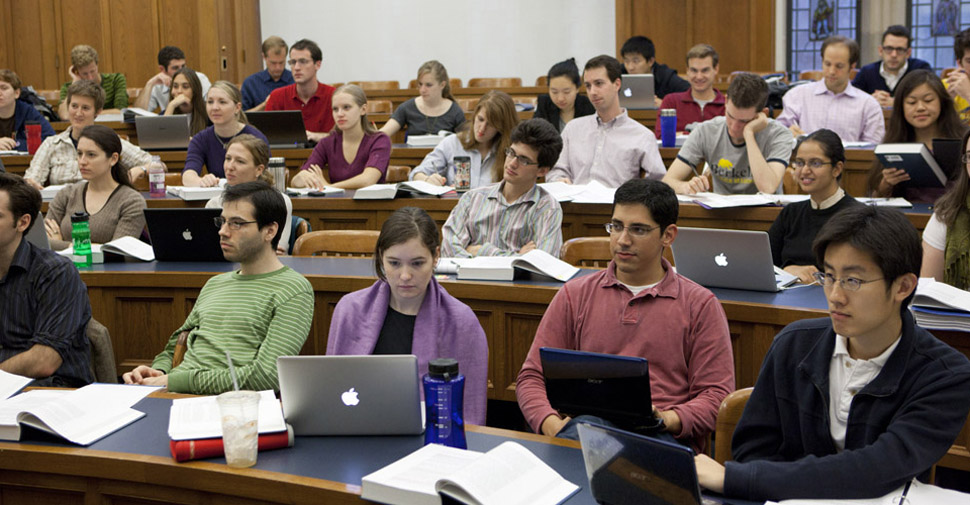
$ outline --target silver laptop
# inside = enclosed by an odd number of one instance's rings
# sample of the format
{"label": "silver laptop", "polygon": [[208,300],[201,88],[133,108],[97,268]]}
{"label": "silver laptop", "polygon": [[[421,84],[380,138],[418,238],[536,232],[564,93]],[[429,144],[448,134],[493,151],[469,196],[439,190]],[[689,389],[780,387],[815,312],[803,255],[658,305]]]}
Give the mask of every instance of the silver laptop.
{"label": "silver laptop", "polygon": [[265,111],[247,112],[247,119],[251,125],[266,136],[271,149],[303,148],[308,147],[308,140],[301,110],[289,110],[287,111]]}
{"label": "silver laptop", "polygon": [[762,291],[777,291],[797,281],[796,277],[786,273],[776,276],[776,270],[773,264],[769,239],[767,232],[760,231],[729,230],[685,227],[679,229],[672,250],[677,272],[705,287],[712,287]]}
{"label": "silver laptop", "polygon": [[50,249],[49,239],[46,232],[43,213],[38,213],[34,220],[34,221],[24,238],[36,247],[43,249]]}
{"label": "silver laptop", "polygon": [[189,115],[172,115],[170,116],[136,116],[135,121],[138,145],[142,150],[187,150],[191,134],[189,119]]}
{"label": "silver laptop", "polygon": [[623,74],[619,94],[619,103],[621,107],[631,110],[657,109],[654,99],[655,97],[655,86],[653,74]]}
{"label": "silver laptop", "polygon": [[277,364],[284,417],[298,435],[413,435],[423,433],[423,427],[418,376],[417,358],[413,355],[357,355],[351,356],[284,356],[278,358]]}

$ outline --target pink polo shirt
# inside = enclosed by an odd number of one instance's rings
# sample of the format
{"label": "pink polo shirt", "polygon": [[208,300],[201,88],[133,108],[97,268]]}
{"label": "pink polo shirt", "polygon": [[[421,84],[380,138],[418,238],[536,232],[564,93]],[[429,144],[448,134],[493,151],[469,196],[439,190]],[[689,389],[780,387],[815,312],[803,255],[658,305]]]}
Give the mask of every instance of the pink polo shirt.
{"label": "pink polo shirt", "polygon": [[617,280],[613,261],[606,270],[567,282],[554,298],[545,312],[528,355],[517,378],[516,392],[519,405],[527,422],[538,433],[545,417],[556,413],[547,398],[539,356],[539,347],[552,347],[648,358],[650,365],[651,392],[654,404],[661,410],[673,409],[681,418],[682,430],[676,438],[689,440],[696,449],[703,451],[707,435],[713,432],[719,404],[735,387],[733,355],[726,316],[719,302],[709,290],[671,271],[669,262],[663,259],[662,263],[667,273],[661,282],[635,296]]}

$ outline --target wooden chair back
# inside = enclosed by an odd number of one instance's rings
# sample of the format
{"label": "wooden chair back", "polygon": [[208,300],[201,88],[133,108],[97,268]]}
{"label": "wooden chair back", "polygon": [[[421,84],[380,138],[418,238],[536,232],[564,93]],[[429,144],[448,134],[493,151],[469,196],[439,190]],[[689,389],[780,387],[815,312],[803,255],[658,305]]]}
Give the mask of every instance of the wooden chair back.
{"label": "wooden chair back", "polygon": [[824,73],[820,70],[808,70],[802,71],[799,75],[799,80],[816,81],[822,79]]}
{"label": "wooden chair back", "polygon": [[457,102],[463,111],[468,112],[473,112],[479,101],[479,98],[457,98]]}
{"label": "wooden chair back", "polygon": [[[450,78],[449,83],[452,90],[458,88],[462,88],[462,80],[458,78]],[[410,80],[408,85],[408,89],[415,89],[419,88],[417,79]]]}
{"label": "wooden chair back", "polygon": [[368,113],[391,113],[393,108],[392,102],[389,100],[368,100],[367,104],[368,106]]}
{"label": "wooden chair back", "polygon": [[379,231],[367,230],[322,230],[309,232],[299,237],[294,245],[293,256],[339,256],[372,257],[374,252],[379,235]]}
{"label": "wooden chair back", "polygon": [[562,260],[574,266],[586,268],[604,268],[608,265],[612,258],[610,250],[610,237],[578,237],[569,240],[564,243],[562,247],[560,256]]}
{"label": "wooden chair back", "polygon": [[537,102],[538,96],[517,96],[513,98],[513,99],[516,104],[524,104],[531,105],[533,108],[537,106]]}
{"label": "wooden chair back", "polygon": [[752,386],[734,391],[727,396],[720,405],[716,420],[715,437],[714,459],[723,465],[727,461],[731,461],[731,446],[733,434],[743,412],[746,404],[753,390]]}
{"label": "wooden chair back", "polygon": [[469,80],[468,87],[473,88],[478,88],[482,87],[489,88],[498,88],[521,87],[522,83],[521,78],[515,77],[509,78],[473,78]]}
{"label": "wooden chair back", "polygon": [[90,343],[91,353],[90,366],[96,381],[106,383],[118,383],[118,372],[109,331],[105,326],[93,318],[91,318],[86,327],[86,335]]}
{"label": "wooden chair back", "polygon": [[358,86],[365,90],[400,90],[399,81],[393,80],[391,81],[351,81],[347,84],[353,84]]}
{"label": "wooden chair back", "polygon": [[537,87],[547,87],[548,85],[548,79],[547,75],[543,75],[536,78],[535,85]]}
{"label": "wooden chair back", "polygon": [[408,175],[412,167],[397,165],[388,166],[385,182],[390,183],[403,182],[408,180]]}

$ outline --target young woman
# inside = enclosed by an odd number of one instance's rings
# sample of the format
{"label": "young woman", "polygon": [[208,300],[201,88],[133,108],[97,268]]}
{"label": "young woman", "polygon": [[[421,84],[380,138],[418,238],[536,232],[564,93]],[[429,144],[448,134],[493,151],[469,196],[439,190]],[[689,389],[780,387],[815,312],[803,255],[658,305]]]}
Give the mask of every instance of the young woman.
{"label": "young woman", "polygon": [[455,157],[462,156],[470,158],[471,188],[485,186],[502,180],[502,172],[505,161],[505,151],[510,145],[511,132],[518,123],[518,117],[514,103],[507,93],[496,91],[489,91],[482,96],[474,111],[472,128],[466,129],[458,134],[446,137],[424,159],[421,164],[410,171],[409,179],[426,181],[432,184],[453,186],[455,173]]}
{"label": "young woman", "polygon": [[[391,145],[389,137],[376,129],[367,118],[367,99],[363,90],[357,85],[344,85],[336,90],[332,98],[332,107],[336,128],[316,145],[307,161],[290,182],[291,187],[311,187],[320,188],[327,186],[349,189],[357,189],[384,181],[390,157]],[[324,165],[329,168],[326,174],[323,169]]]}
{"label": "young woman", "polygon": [[[922,143],[931,149],[933,138],[961,138],[965,130],[953,105],[953,100],[945,89],[941,80],[931,70],[916,70],[904,76],[895,89],[894,105],[883,143]],[[900,169],[886,169],[876,160],[870,170],[868,187],[870,195],[879,197],[901,196],[912,202],[929,203],[943,195],[944,189],[905,187],[900,185],[910,179],[907,173]],[[957,175],[952,173],[951,179]]]}
{"label": "young woman", "polygon": [[831,130],[820,129],[802,139],[796,147],[791,165],[795,170],[795,177],[804,192],[810,195],[810,200],[790,204],[784,207],[769,230],[769,234],[774,264],[799,278],[800,282],[807,284],[813,283],[812,274],[817,271],[812,245],[817,233],[830,218],[841,210],[861,203],[845,193],[839,184],[845,163],[845,153],[840,137]]}
{"label": "young woman", "polygon": [[963,290],[970,290],[970,173],[970,155],[967,151],[970,132],[963,136],[962,149],[962,169],[958,170],[952,187],[936,203],[935,210],[923,232],[923,259],[920,277],[932,277]]}
{"label": "young woman", "polygon": [[92,125],[83,129],[78,140],[77,161],[83,181],[67,186],[58,193],[50,205],[45,225],[52,249],[61,250],[70,246],[72,229],[71,216],[77,212],[87,212],[90,216],[89,224],[92,243],[105,243],[124,236],[140,237],[145,226],[144,210],[146,206],[144,198],[130,184],[127,169],[121,159],[122,143],[117,134],[111,129],[101,125]]}
{"label": "young woman", "polygon": [[439,237],[436,223],[422,208],[406,207],[396,211],[384,222],[375,250],[375,270],[379,279],[371,287],[345,295],[336,306],[331,320],[327,348],[327,355],[413,354],[418,357],[419,377],[427,373],[429,361],[441,357],[458,359],[460,373],[466,377],[464,393],[464,413],[466,422],[482,426],[485,421],[486,405],[488,349],[485,333],[472,310],[465,304],[451,296],[434,279],[434,268],[439,256]]}
{"label": "young woman", "polygon": [[193,136],[205,129],[208,125],[208,117],[202,113],[207,107],[203,96],[201,83],[195,71],[187,67],[182,67],[172,79],[169,104],[164,111],[164,115],[184,114],[190,116],[190,131]]}
{"label": "young woman", "polygon": [[[182,173],[182,182],[183,186],[210,187],[218,185],[219,179],[225,176],[223,168],[227,145],[232,138],[244,133],[256,136],[268,144],[266,137],[256,129],[248,124],[241,103],[241,94],[235,85],[226,81],[218,81],[210,87],[206,97],[206,111],[212,126],[206,128],[192,138],[187,151],[185,166]],[[203,166],[210,172],[202,177]]]}
{"label": "young woman", "polygon": [[[269,160],[269,148],[265,141],[249,134],[242,134],[231,139],[227,145],[224,167],[227,186],[261,180],[273,186],[274,182],[273,175],[266,170]],[[291,230],[292,210],[292,203],[288,195],[282,194],[286,206],[287,216],[277,249],[278,254],[286,254],[289,246]],[[206,202],[206,208],[222,208],[222,194]]]}
{"label": "young woman", "polygon": [[539,95],[537,105],[533,118],[541,118],[549,121],[560,133],[568,122],[575,118],[594,114],[595,110],[589,99],[584,95],[578,94],[581,84],[580,73],[573,57],[562,62],[556,63],[549,71],[547,75],[549,94]]}
{"label": "young woman", "polygon": [[406,101],[395,110],[389,121],[380,130],[391,138],[402,128],[406,128],[408,135],[436,134],[440,131],[456,132],[465,122],[464,113],[452,96],[447,72],[444,66],[434,59],[425,63],[419,68],[417,78],[420,96]]}

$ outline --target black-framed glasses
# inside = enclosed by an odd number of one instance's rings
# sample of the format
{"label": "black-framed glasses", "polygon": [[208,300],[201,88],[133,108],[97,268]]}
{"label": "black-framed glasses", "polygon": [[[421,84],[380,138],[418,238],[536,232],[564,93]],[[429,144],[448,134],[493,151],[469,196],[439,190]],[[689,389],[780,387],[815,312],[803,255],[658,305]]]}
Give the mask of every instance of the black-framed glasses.
{"label": "black-framed glasses", "polygon": [[910,48],[904,47],[882,46],[883,51],[887,53],[904,53]]}
{"label": "black-framed glasses", "polygon": [[234,219],[228,220],[221,216],[212,218],[217,229],[221,229],[224,225],[228,225],[228,228],[233,231],[237,231],[245,225],[249,224],[258,223],[254,220],[252,221],[232,220]]}
{"label": "black-framed glasses", "polygon": [[533,161],[523,156],[516,154],[514,150],[510,147],[505,149],[505,156],[516,159],[517,163],[522,166],[537,165],[538,163],[537,161]]}
{"label": "black-framed glasses", "polygon": [[637,237],[643,237],[655,229],[659,228],[659,225],[653,226],[635,225],[625,226],[621,224],[612,222],[604,224],[604,227],[609,234],[621,235],[625,229],[630,235]]}
{"label": "black-framed glasses", "polygon": [[812,159],[806,162],[805,160],[798,159],[791,161],[791,166],[796,169],[802,169],[806,166],[810,167],[811,169],[816,170],[826,165],[832,165],[832,162],[825,162],[819,159]]}
{"label": "black-framed glasses", "polygon": [[815,272],[812,275],[819,284],[826,288],[831,288],[837,282],[844,291],[857,291],[865,284],[882,280],[885,278],[881,278],[869,280],[862,280],[857,278],[851,277],[837,279],[831,274],[820,272]]}

